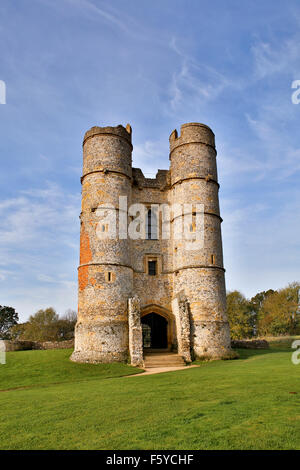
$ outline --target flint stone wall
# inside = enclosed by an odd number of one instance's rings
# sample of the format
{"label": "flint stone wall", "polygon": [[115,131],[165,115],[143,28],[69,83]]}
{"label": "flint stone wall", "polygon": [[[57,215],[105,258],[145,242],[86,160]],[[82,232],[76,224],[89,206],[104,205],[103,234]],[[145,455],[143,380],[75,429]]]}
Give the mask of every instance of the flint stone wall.
{"label": "flint stone wall", "polygon": [[182,355],[186,362],[191,362],[191,353],[190,330],[190,318],[189,307],[187,299],[183,296],[180,295],[173,299],[172,304],[173,313],[176,319],[177,342],[178,346],[178,354]]}
{"label": "flint stone wall", "polygon": [[136,366],[142,367],[144,365],[143,356],[143,340],[142,331],[141,316],[140,299],[136,296],[129,299],[128,304],[128,311],[129,333],[129,350],[131,362],[131,365]]}

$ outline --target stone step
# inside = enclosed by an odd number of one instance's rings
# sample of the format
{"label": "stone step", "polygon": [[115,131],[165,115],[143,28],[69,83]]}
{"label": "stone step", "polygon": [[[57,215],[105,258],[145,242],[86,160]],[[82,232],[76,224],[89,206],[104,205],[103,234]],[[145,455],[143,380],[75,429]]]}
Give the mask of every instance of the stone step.
{"label": "stone step", "polygon": [[145,364],[145,368],[172,367],[180,367],[185,365],[185,362],[183,358],[179,355],[175,353],[172,353],[168,352],[163,354],[161,353],[146,353],[144,358]]}
{"label": "stone step", "polygon": [[145,366],[143,366],[147,369],[152,368],[158,368],[175,367],[183,367],[187,364],[183,363],[177,364],[165,364],[159,363],[157,364],[145,364]]}
{"label": "stone step", "polygon": [[151,359],[155,359],[160,358],[158,359],[164,358],[168,359],[177,358],[181,358],[182,356],[175,354],[155,354],[147,355],[147,354],[143,357]]}
{"label": "stone step", "polygon": [[143,354],[145,355],[143,356],[148,357],[183,357],[178,354],[174,352],[147,352]]}
{"label": "stone step", "polygon": [[159,362],[173,363],[174,362],[184,362],[183,359],[178,357],[179,358],[165,359],[167,358],[157,359],[151,359],[145,358],[145,361],[149,363],[149,364],[153,364]]}
{"label": "stone step", "polygon": [[177,366],[178,365],[185,365],[185,362],[183,361],[169,361],[171,362],[161,361],[151,362],[145,361],[145,365],[153,366],[164,365],[166,366],[171,365]]}
{"label": "stone step", "polygon": [[167,358],[176,357],[183,357],[178,354],[174,353],[164,353],[166,354],[158,353],[154,353],[148,354],[149,353],[143,355],[147,358],[147,359],[159,357],[159,358],[163,357]]}

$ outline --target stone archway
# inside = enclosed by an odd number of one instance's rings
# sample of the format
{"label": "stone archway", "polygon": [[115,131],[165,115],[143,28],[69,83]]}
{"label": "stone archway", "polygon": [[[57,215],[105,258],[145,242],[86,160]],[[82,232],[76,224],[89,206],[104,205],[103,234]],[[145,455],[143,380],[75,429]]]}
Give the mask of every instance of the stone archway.
{"label": "stone archway", "polygon": [[143,337],[143,349],[168,349],[168,340],[167,333],[168,321],[162,316],[153,312],[152,312],[143,316],[141,320],[142,325]]}
{"label": "stone archway", "polygon": [[172,313],[166,309],[157,305],[154,304],[143,307],[141,313],[141,321],[144,332],[143,339],[143,346],[144,350],[151,349],[163,349],[170,350],[176,347],[176,328],[175,319]]}

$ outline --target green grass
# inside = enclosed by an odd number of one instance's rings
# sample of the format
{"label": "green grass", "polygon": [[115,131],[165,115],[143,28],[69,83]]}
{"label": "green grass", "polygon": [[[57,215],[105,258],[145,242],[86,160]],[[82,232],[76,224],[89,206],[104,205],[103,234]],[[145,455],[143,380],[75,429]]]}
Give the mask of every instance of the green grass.
{"label": "green grass", "polygon": [[140,372],[139,370],[133,367],[120,363],[98,365],[90,364],[80,364],[69,361],[72,350],[66,349],[56,350],[26,351],[10,352],[6,354],[6,365],[0,365],[0,390],[22,387],[47,386],[53,384],[66,383],[121,376],[133,374]]}
{"label": "green grass", "polygon": [[239,350],[240,359],[202,363],[199,368],[141,377],[119,377],[136,370],[122,364],[102,365],[80,365],[67,362],[68,351],[26,351],[7,354],[8,362],[6,366],[0,365],[0,388],[4,389],[25,385],[29,388],[0,392],[0,449],[300,449],[299,425],[300,385],[300,366],[292,365],[290,343],[278,348],[272,344],[270,350]]}

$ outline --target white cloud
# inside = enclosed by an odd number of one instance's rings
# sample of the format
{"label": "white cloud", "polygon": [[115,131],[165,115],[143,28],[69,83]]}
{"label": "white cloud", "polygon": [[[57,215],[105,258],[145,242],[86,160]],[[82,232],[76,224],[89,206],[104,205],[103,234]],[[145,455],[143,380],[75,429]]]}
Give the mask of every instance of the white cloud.
{"label": "white cloud", "polygon": [[300,247],[299,237],[294,237],[300,230],[300,192],[291,190],[288,199],[284,193],[282,200],[278,194],[278,202],[270,201],[266,203],[251,203],[240,205],[239,201],[232,199],[222,201],[222,216],[224,220],[222,227],[224,247],[224,262],[228,289],[241,288],[247,296],[251,296],[260,291],[270,288],[276,289],[284,286],[293,281],[299,279]]}
{"label": "white cloud", "polygon": [[18,244],[18,248],[28,242],[32,243],[34,241],[45,244],[45,239],[44,230],[50,239],[55,232],[55,238],[69,232],[74,232],[74,227],[76,227],[76,217],[78,217],[79,198],[70,194],[65,193],[56,185],[48,184],[48,186],[41,189],[21,191],[24,196],[5,200],[0,203],[0,210],[2,217],[2,223],[0,229],[0,242],[10,245]]}
{"label": "white cloud", "polygon": [[122,30],[127,33],[131,33],[127,26],[125,22],[121,21],[117,15],[109,12],[108,10],[95,5],[94,3],[88,0],[65,0],[69,3],[74,7],[78,7],[92,18],[99,17],[103,20],[116,26]]}
{"label": "white cloud", "polygon": [[23,319],[27,316],[40,308],[52,305],[62,311],[70,307],[75,308],[77,298],[76,269],[78,260],[79,244],[79,229],[80,195],[75,195],[48,181],[45,187],[20,191],[21,196],[1,201],[0,206],[1,223],[0,230],[0,260],[1,302],[9,305],[16,306]]}
{"label": "white cloud", "polygon": [[170,49],[175,52],[180,59],[180,68],[173,73],[169,88],[170,100],[169,104],[172,111],[176,111],[181,106],[186,106],[188,102],[195,108],[206,102],[214,100],[223,92],[225,88],[236,88],[241,89],[242,85],[239,81],[232,77],[228,78],[213,67],[205,63],[201,63],[194,57],[186,53],[179,48],[175,37],[173,36],[169,44]]}
{"label": "white cloud", "polygon": [[294,146],[291,137],[290,132],[294,123],[291,123],[291,129],[288,129],[286,125],[282,126],[274,117],[274,113],[270,112],[267,108],[261,107],[259,118],[253,118],[247,115],[247,121],[259,140],[262,147],[262,152],[263,158],[259,176],[260,178],[271,177],[277,180],[281,180],[289,177],[300,171],[300,148]]}
{"label": "white cloud", "polygon": [[297,32],[297,35],[280,42],[278,41],[271,43],[272,42],[258,41],[251,49],[254,60],[254,70],[256,78],[261,79],[271,75],[282,73],[295,73],[296,71],[300,72],[299,62],[300,56],[299,44],[300,36]]}
{"label": "white cloud", "polygon": [[164,168],[165,164],[161,164],[162,161],[165,162],[166,157],[168,154],[168,142],[146,140],[144,143],[134,145],[133,156],[133,166],[141,169],[143,173],[146,178],[154,178],[156,175],[158,169],[168,169]]}

